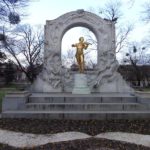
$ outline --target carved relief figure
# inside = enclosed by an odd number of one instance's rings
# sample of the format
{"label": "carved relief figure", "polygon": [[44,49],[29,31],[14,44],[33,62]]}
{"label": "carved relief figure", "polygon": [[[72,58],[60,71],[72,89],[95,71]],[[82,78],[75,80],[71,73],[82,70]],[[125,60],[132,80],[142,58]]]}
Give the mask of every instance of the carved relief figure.
{"label": "carved relief figure", "polygon": [[105,81],[109,82],[113,81],[116,76],[116,73],[115,73],[117,70],[118,66],[118,62],[116,60],[113,52],[105,52],[107,53],[103,55],[100,59],[100,63],[101,65],[98,72],[96,81],[95,82],[93,86],[95,88],[96,88],[102,84],[104,84],[101,82],[107,82]]}

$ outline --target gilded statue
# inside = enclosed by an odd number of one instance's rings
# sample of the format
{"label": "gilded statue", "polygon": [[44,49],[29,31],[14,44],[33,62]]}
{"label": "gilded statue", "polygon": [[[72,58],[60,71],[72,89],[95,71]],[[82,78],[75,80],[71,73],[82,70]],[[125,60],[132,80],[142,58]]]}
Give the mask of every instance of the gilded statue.
{"label": "gilded statue", "polygon": [[79,38],[79,43],[73,44],[72,43],[72,47],[76,47],[76,55],[75,55],[79,68],[80,73],[84,73],[84,68],[85,64],[84,59],[84,54],[83,50],[85,49],[85,51],[88,47],[90,43],[84,42],[84,38],[82,37]]}

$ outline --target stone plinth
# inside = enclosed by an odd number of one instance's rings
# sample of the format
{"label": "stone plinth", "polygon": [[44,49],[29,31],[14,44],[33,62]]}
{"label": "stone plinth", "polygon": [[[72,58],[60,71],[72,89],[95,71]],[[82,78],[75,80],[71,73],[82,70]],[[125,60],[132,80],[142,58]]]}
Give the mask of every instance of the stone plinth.
{"label": "stone plinth", "polygon": [[75,74],[74,77],[74,85],[72,93],[75,94],[90,94],[90,90],[87,84],[87,78],[85,74]]}
{"label": "stone plinth", "polygon": [[26,105],[27,101],[28,103],[28,99],[29,95],[31,95],[29,92],[25,91],[17,91],[15,92],[8,92],[6,96],[3,98],[2,105],[2,112],[10,110],[21,110],[25,109]]}

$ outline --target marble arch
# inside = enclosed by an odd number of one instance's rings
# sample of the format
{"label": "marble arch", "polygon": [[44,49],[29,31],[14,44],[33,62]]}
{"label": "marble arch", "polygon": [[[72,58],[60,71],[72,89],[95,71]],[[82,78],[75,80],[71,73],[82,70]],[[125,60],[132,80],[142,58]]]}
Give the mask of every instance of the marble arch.
{"label": "marble arch", "polygon": [[45,29],[45,37],[46,41],[45,48],[46,56],[52,49],[52,51],[59,52],[61,51],[61,42],[62,38],[65,33],[65,32],[74,27],[80,26],[85,27],[91,30],[95,35],[97,39],[98,45],[98,55],[101,55],[104,51],[113,50],[114,52],[115,48],[115,29],[114,25],[111,21],[107,21],[92,13],[84,11],[85,10],[78,10],[76,11],[70,12],[63,15],[54,20],[50,20],[46,22]]}
{"label": "marble arch", "polygon": [[90,29],[95,35],[97,39],[98,45],[98,55],[97,70],[93,74],[87,73],[88,79],[88,84],[92,92],[131,92],[132,90],[126,83],[122,78],[118,72],[117,74],[118,63],[115,56],[115,26],[113,22],[108,20],[105,20],[94,14],[83,10],[76,10],[78,11],[73,11],[65,14],[53,20],[46,20],[45,30],[44,61],[44,65],[43,70],[37,78],[32,87],[32,91],[37,92],[71,92],[73,86],[73,82],[74,74],[72,74],[62,67],[61,62],[61,44],[62,38],[66,31],[73,27],[82,26]]}

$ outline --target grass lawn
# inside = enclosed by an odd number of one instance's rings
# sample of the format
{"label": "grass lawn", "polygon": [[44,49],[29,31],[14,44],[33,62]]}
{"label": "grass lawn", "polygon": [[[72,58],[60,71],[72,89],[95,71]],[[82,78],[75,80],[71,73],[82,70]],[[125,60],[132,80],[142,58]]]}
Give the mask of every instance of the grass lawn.
{"label": "grass lawn", "polygon": [[142,89],[142,91],[146,92],[150,92],[150,88],[146,88]]}
{"label": "grass lawn", "polygon": [[0,90],[0,113],[2,110],[2,100],[5,95],[6,91],[2,90]]}
{"label": "grass lawn", "polygon": [[135,91],[141,91],[146,92],[150,92],[150,87],[145,87],[147,88],[135,88]]}

